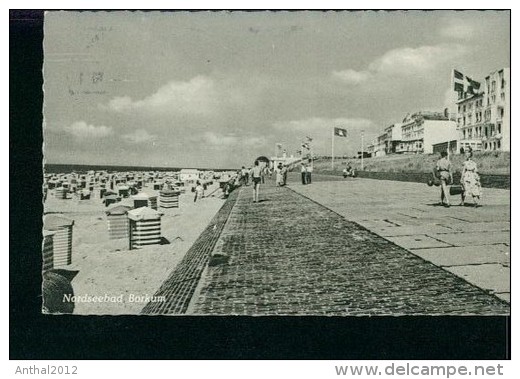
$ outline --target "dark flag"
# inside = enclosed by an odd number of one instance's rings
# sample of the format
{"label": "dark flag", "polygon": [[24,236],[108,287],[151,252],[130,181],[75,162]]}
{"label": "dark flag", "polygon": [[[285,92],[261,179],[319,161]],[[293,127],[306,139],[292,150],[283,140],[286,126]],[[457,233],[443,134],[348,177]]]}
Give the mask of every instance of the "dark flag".
{"label": "dark flag", "polygon": [[334,130],[334,135],[342,137],[347,137],[347,130],[342,128],[339,128],[335,127]]}
{"label": "dark flag", "polygon": [[454,85],[454,91],[459,92],[464,92],[464,84],[462,83],[455,82]]}
{"label": "dark flag", "polygon": [[454,91],[459,92],[459,99],[465,97],[465,94],[472,95],[477,94],[480,87],[480,83],[461,73],[461,72],[454,69],[453,74]]}
{"label": "dark flag", "polygon": [[480,88],[480,83],[476,81],[475,81],[470,78],[466,76],[466,80],[468,84],[467,92],[471,94],[476,94]]}
{"label": "dark flag", "polygon": [[462,80],[464,80],[464,75],[460,72],[454,69],[453,74],[454,74],[454,78]]}

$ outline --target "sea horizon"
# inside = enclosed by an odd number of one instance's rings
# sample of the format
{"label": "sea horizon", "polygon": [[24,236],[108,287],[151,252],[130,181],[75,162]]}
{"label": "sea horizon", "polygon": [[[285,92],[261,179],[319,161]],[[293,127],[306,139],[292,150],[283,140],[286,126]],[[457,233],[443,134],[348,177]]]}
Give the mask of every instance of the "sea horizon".
{"label": "sea horizon", "polygon": [[136,171],[178,171],[182,169],[196,169],[208,171],[234,171],[239,168],[214,168],[190,166],[178,167],[139,166],[135,165],[117,165],[83,164],[55,163],[45,163],[43,168],[44,172],[50,174],[76,172],[81,173],[91,171],[104,171],[113,172]]}

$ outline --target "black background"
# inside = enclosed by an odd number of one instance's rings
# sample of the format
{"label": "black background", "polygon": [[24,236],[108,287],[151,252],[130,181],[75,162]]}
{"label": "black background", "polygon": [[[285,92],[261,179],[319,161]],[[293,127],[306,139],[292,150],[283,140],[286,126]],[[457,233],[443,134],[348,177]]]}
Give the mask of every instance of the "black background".
{"label": "black background", "polygon": [[53,316],[41,314],[41,237],[43,208],[41,201],[42,167],[42,115],[43,11],[10,11],[10,18],[10,299],[10,359],[510,359],[510,317],[249,317],[193,317],[189,316],[169,317],[145,316]]}

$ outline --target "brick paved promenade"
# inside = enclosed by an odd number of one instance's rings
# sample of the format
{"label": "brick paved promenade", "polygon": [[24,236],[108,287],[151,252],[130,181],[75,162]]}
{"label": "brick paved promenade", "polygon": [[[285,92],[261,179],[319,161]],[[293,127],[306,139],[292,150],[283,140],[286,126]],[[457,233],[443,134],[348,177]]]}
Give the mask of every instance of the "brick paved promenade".
{"label": "brick paved promenade", "polygon": [[451,196],[451,209],[438,206],[440,199],[440,191],[438,187],[429,187],[424,184],[352,178],[338,180],[326,175],[317,175],[314,184],[307,186],[300,185],[294,174],[289,183],[291,188],[340,214],[349,220],[357,223],[419,256],[483,289],[505,300],[510,302],[510,190],[483,188],[482,207],[459,206],[460,196]]}
{"label": "brick paved promenade", "polygon": [[[236,201],[222,230],[213,251],[227,255],[229,259],[218,265],[205,268],[187,310],[188,314],[295,315],[371,315],[450,314],[457,315],[472,314],[485,315],[510,313],[507,303],[445,270],[413,254],[402,247],[348,220],[337,213],[287,188],[278,188],[268,184],[262,186],[261,203],[253,204],[251,186],[238,189]],[[365,206],[362,192],[351,201],[357,208],[368,215],[376,214],[378,210]],[[318,187],[329,188],[331,182],[314,184],[302,189],[321,192]],[[170,296],[159,313],[175,313],[167,310],[177,300]],[[390,202],[381,195],[379,200],[382,207]],[[167,294],[169,285],[166,281],[161,290]],[[381,182],[368,180],[373,188]],[[329,191],[328,199],[338,195]],[[345,185],[340,180],[333,185]]]}

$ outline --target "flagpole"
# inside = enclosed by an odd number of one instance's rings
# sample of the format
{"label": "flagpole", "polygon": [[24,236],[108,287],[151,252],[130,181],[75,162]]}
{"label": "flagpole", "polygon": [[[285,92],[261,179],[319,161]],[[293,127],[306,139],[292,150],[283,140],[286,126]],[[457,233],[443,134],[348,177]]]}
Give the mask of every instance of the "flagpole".
{"label": "flagpole", "polygon": [[314,162],[313,157],[312,145],[309,141],[310,147],[311,163],[311,169],[313,172],[313,160]]}
{"label": "flagpole", "polygon": [[361,134],[361,171],[365,170],[364,169],[364,132],[362,129]]}
{"label": "flagpole", "polygon": [[334,169],[334,133],[335,135],[334,131],[334,127],[332,130],[332,158],[331,162],[332,168],[332,172]]}

